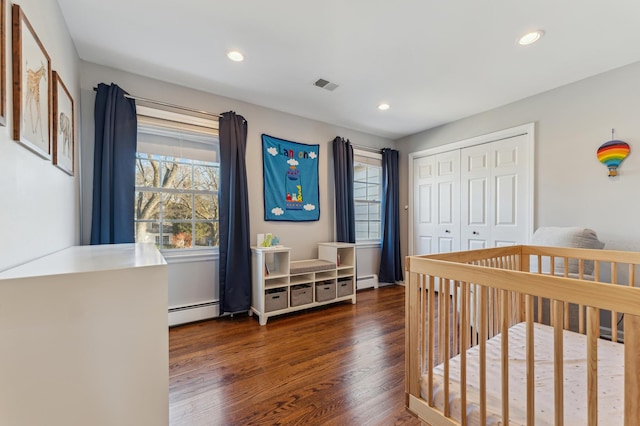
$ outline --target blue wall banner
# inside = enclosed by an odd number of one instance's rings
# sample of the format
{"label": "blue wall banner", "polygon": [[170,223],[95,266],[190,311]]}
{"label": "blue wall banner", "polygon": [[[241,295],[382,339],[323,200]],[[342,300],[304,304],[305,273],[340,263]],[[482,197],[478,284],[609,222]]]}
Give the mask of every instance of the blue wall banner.
{"label": "blue wall banner", "polygon": [[320,211],[319,206],[319,190],[318,165],[319,145],[309,145],[289,141],[262,134],[264,189],[264,217],[266,221],[315,221],[319,220]]}

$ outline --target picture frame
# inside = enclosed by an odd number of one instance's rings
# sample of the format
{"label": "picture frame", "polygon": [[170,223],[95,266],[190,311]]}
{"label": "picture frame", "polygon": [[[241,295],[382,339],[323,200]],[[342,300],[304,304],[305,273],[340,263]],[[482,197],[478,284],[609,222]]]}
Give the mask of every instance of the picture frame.
{"label": "picture frame", "polygon": [[6,15],[5,0],[0,0],[0,126],[6,126],[7,117],[6,116],[6,43]]}
{"label": "picture frame", "polygon": [[53,164],[68,174],[74,176],[75,146],[75,130],[74,101],[72,96],[60,77],[58,72],[52,71],[53,91],[53,116],[52,120],[53,124],[53,139],[52,144],[53,148]]}
{"label": "picture frame", "polygon": [[13,63],[13,138],[24,146],[45,159],[51,159],[52,125],[51,121],[52,99],[52,74],[50,57],[24,13],[19,5],[14,4],[12,8],[12,23],[13,43],[12,47]]}

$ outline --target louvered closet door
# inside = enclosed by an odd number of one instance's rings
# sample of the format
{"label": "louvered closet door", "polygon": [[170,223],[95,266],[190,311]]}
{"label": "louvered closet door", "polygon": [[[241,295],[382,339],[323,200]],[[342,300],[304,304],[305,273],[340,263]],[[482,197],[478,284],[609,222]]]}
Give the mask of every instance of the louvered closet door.
{"label": "louvered closet door", "polygon": [[441,154],[414,159],[414,254],[428,254],[455,251],[460,250],[460,211],[459,207],[460,187],[460,154],[458,150]]}
{"label": "louvered closet door", "polygon": [[526,136],[519,136],[467,148],[461,149],[461,248],[466,249],[506,246],[523,243],[527,240],[528,224],[529,197],[528,190],[529,180]]}

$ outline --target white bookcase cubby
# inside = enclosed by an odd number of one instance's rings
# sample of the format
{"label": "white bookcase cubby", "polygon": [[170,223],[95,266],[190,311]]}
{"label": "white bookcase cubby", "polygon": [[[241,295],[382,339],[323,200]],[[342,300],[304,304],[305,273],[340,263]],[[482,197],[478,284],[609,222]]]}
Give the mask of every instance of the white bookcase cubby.
{"label": "white bookcase cubby", "polygon": [[255,313],[258,317],[260,325],[265,325],[270,317],[322,305],[343,301],[349,301],[356,304],[355,279],[355,245],[347,243],[329,242],[318,244],[318,259],[291,261],[290,256],[291,249],[286,247],[252,247],[252,301],[251,314]]}

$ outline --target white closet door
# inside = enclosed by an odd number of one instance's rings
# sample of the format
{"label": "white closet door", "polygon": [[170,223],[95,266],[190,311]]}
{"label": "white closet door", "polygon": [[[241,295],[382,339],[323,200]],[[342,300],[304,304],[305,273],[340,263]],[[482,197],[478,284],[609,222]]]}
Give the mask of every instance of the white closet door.
{"label": "white closet door", "polygon": [[435,160],[434,156],[415,158],[413,167],[414,173],[414,236],[413,240],[414,244],[413,251],[414,255],[437,253],[435,235],[435,191]]}
{"label": "white closet door", "polygon": [[530,204],[529,183],[530,176],[528,167],[529,163],[527,145],[527,139],[525,135],[492,142],[492,177],[494,197],[493,205],[495,210],[493,218],[492,231],[493,246],[498,247],[525,243],[528,237]]}
{"label": "white closet door", "polygon": [[414,159],[414,233],[414,254],[428,254],[455,251],[459,250],[460,216],[459,200],[460,194],[460,180],[459,176],[460,156],[459,150],[426,157]]}
{"label": "white closet door", "polygon": [[491,200],[492,193],[491,188],[491,144],[482,144],[461,150],[461,250],[471,250],[492,247],[491,231],[493,211]]}
{"label": "white closet door", "polygon": [[462,164],[461,169],[461,208],[462,212],[461,243],[462,249],[475,249],[506,246],[524,243],[527,238],[529,209],[528,178],[527,137],[524,135],[461,149]]}

